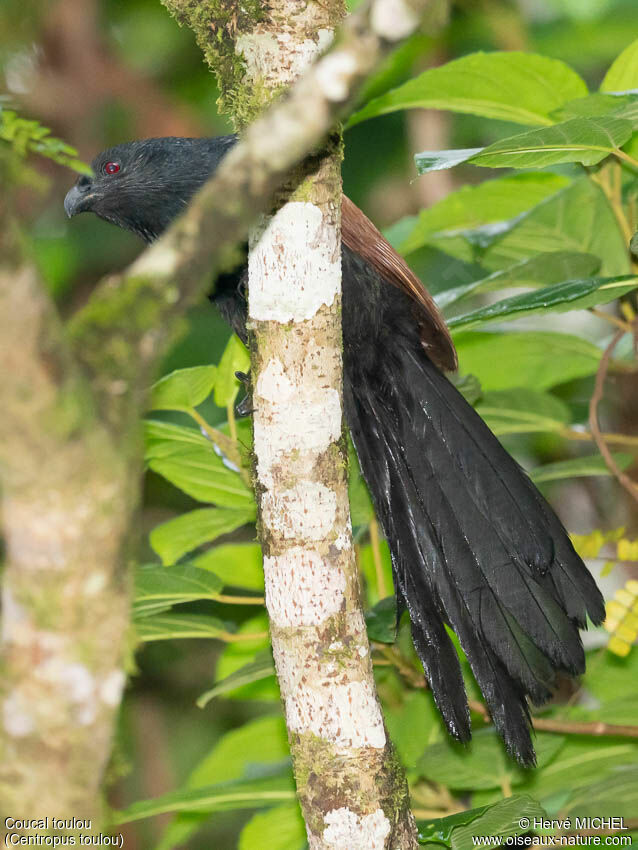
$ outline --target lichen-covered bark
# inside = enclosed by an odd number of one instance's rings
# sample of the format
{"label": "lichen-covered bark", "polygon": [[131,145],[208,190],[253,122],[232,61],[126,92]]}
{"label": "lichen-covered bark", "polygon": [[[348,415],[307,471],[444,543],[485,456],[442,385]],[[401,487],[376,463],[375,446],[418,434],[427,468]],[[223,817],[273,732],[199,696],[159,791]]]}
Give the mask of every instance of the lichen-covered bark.
{"label": "lichen-covered bark", "polygon": [[[249,261],[249,310],[253,379],[255,473],[259,505],[266,592],[274,656],[281,690],[298,790],[312,850],[320,848],[413,848],[417,844],[405,777],[388,739],[375,688],[351,535],[342,406],[340,259],[340,144],[333,137],[314,171],[292,177],[293,192],[282,195],[275,215],[265,218],[252,234]],[[287,0],[271,0],[266,10],[235,37],[235,55],[243,58],[244,79],[222,82],[222,90],[240,90],[242,103],[255,102],[265,89],[272,96],[291,84],[333,39],[333,28],[344,12],[340,2],[298,4]],[[343,78],[354,72],[349,62],[337,59],[322,72],[321,85],[327,97],[343,98]],[[227,64],[223,57],[216,67],[222,77]]]}
{"label": "lichen-covered bark", "polygon": [[0,456],[3,471],[2,514],[6,551],[2,593],[2,679],[0,695],[2,746],[0,761],[0,811],[3,816],[88,818],[97,832],[100,819],[100,785],[109,754],[113,719],[124,685],[124,642],[128,624],[129,594],[120,552],[127,533],[135,473],[95,416],[92,393],[76,370],[50,302],[39,287],[38,275],[30,265],[5,262],[0,268],[0,361],[3,365],[2,414],[0,421]]}

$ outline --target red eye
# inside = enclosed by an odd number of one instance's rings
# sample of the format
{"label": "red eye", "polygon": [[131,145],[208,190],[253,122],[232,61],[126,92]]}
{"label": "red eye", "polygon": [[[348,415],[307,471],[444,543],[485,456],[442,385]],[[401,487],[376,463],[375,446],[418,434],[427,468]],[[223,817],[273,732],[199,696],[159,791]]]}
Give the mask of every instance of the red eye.
{"label": "red eye", "polygon": [[107,162],[104,168],[106,174],[111,175],[116,174],[120,169],[119,163],[115,162]]}

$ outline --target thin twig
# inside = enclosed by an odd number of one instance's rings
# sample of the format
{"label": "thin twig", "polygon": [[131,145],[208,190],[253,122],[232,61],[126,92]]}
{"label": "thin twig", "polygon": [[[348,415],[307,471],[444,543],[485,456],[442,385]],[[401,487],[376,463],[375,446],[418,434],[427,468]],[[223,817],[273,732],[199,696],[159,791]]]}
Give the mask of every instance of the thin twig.
{"label": "thin twig", "polygon": [[625,330],[618,329],[603,354],[596,375],[594,391],[591,397],[589,405],[589,423],[594,440],[609,469],[632,498],[638,502],[638,486],[617,465],[600,430],[598,419],[598,405],[604,395],[604,386],[608,371],[610,359],[619,341],[624,336]]}

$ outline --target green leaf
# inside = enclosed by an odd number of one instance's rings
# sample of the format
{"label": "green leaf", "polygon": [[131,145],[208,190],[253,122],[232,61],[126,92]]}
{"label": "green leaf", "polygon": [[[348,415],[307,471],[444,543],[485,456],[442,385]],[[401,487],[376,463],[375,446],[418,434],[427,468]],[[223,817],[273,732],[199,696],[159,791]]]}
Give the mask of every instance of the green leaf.
{"label": "green leaf", "polygon": [[159,410],[178,410],[187,411],[202,403],[212,391],[217,375],[217,366],[197,366],[193,367],[177,370],[162,378],[153,385],[150,409]]}
{"label": "green leaf", "polygon": [[[465,746],[446,740],[428,747],[418,763],[419,774],[453,789],[489,789],[522,783],[530,772],[515,765],[507,755],[501,742],[493,729],[483,729],[475,733],[470,744]],[[552,761],[563,745],[564,737],[539,733],[535,739],[538,766],[542,767]]]}
{"label": "green leaf", "polygon": [[136,626],[138,637],[145,642],[176,639],[215,639],[228,634],[229,630],[226,624],[220,620],[213,617],[189,614],[173,613],[169,614],[161,614],[139,620]]}
{"label": "green leaf", "polygon": [[490,808],[490,806],[483,806],[479,808],[469,809],[446,817],[429,820],[421,820],[417,821],[417,825],[419,837],[419,843],[425,845],[432,843],[440,843],[450,846],[452,833],[455,828],[459,826],[472,823],[474,821]]}
{"label": "green leaf", "polygon": [[[608,476],[612,475],[601,455],[590,455],[540,466],[530,471],[529,476],[536,484],[545,483],[552,481],[578,477],[597,476]],[[613,458],[620,469],[624,470],[634,462],[635,458],[631,454],[613,453]]]}
{"label": "green leaf", "polygon": [[274,807],[265,812],[256,814],[243,829],[239,838],[238,850],[287,850],[304,850],[307,846],[307,835],[303,818],[297,802]]}
{"label": "green leaf", "polygon": [[503,270],[499,270],[484,278],[439,293],[435,298],[438,306],[443,308],[468,297],[505,288],[518,287],[538,287],[580,277],[588,277],[596,273],[600,266],[600,259],[594,255],[580,252],[559,251],[557,252],[544,252],[514,264]]}
{"label": "green leaf", "polygon": [[231,532],[245,524],[254,521],[256,517],[255,507],[245,508],[209,508],[199,509],[185,513],[154,528],[150,534],[150,544],[164,564],[173,564],[183,555],[201,545],[212,541],[220,536]]}
{"label": "green leaf", "polygon": [[557,384],[595,373],[602,353],[594,344],[575,336],[553,332],[527,331],[504,332],[496,334],[483,331],[470,331],[455,335],[455,343],[459,357],[461,371],[475,374],[479,379],[484,391],[511,389],[516,386],[539,390],[548,389]]}
{"label": "green leaf", "polygon": [[240,587],[263,592],[264,588],[263,561],[261,547],[256,543],[224,544],[216,546],[194,559],[193,563],[200,568],[211,571],[223,580],[226,586]]}
{"label": "green leaf", "polygon": [[277,803],[295,800],[295,790],[289,777],[269,777],[250,781],[225,782],[199,788],[182,790],[166,794],[154,799],[135,803],[122,812],[113,813],[112,824],[128,823],[161,814],[173,812],[213,812],[220,811],[269,807]]}
{"label": "green leaf", "polygon": [[223,582],[212,573],[190,566],[159,567],[151,565],[138,568],[135,577],[135,615],[160,606],[164,607],[200,599],[217,599],[223,588]]}
{"label": "green leaf", "polygon": [[394,643],[396,636],[396,623],[397,613],[396,600],[395,596],[390,596],[383,599],[372,608],[365,613],[365,618],[369,640],[390,644]]}
{"label": "green leaf", "polygon": [[213,699],[219,696],[233,691],[242,686],[275,676],[275,669],[271,651],[269,649],[258,653],[253,661],[246,664],[224,679],[220,681],[211,689],[202,694],[197,701],[197,706],[202,709]]}
{"label": "green leaf", "polygon": [[502,391],[485,393],[476,409],[494,433],[498,436],[516,433],[560,432],[570,420],[569,408],[562,401],[547,393],[527,388],[518,388]]}
{"label": "green leaf", "polygon": [[601,92],[623,92],[638,88],[638,39],[636,39],[622,52],[612,64],[604,78],[600,88]]}
{"label": "green leaf", "polygon": [[602,116],[594,118],[576,118],[551,127],[534,130],[504,139],[491,145],[467,160],[473,164],[488,167],[534,168],[571,162],[577,162],[587,166],[596,164],[609,155],[614,153],[628,141],[633,131],[631,121],[611,116]]}
{"label": "green leaf", "polygon": [[[516,795],[503,800],[489,807],[479,814],[473,821],[458,825],[452,830],[451,839],[451,850],[474,850],[475,844],[474,839],[478,836],[499,836],[505,845],[510,837],[529,832],[535,818],[542,819],[546,818],[547,814],[543,807],[538,802],[528,795]],[[520,825],[521,819],[526,819],[528,826]]]}
{"label": "green leaf", "polygon": [[451,168],[462,163],[468,163],[483,167],[500,168],[539,168],[564,163],[577,162],[587,166],[592,166],[619,150],[631,137],[633,130],[632,123],[627,119],[611,116],[601,116],[592,118],[577,118],[549,127],[530,131],[506,138],[482,149],[460,149],[420,152],[414,156],[418,175],[433,171]]}
{"label": "green leaf", "polygon": [[[627,274],[631,271],[628,258],[627,247],[614,214],[602,190],[588,178],[584,177],[575,181],[527,212],[497,239],[492,242],[481,257],[481,264],[492,271],[545,251],[567,251],[586,252],[599,257],[602,261],[600,273],[607,276]],[[449,244],[442,241],[443,248],[450,250]]]}
{"label": "green leaf", "polygon": [[448,234],[450,238],[462,232],[499,222],[511,220],[528,211],[569,185],[569,179],[558,175],[538,173],[529,173],[486,180],[476,186],[465,186],[451,193],[442,200],[422,211],[417,218],[411,217],[405,224],[400,222],[386,236],[400,253],[408,254],[425,245],[436,235]]}
{"label": "green leaf", "polygon": [[[225,646],[217,661],[215,675],[215,682],[221,682],[244,666],[257,660],[264,651],[268,649],[269,644],[268,637],[255,640],[242,640],[229,643]],[[253,681],[226,692],[227,698],[234,699],[268,701],[279,703],[280,699],[279,689],[275,676]],[[237,631],[238,635],[258,634],[268,631],[268,619],[265,611],[244,622]]]}
{"label": "green leaf", "polygon": [[212,444],[205,439],[205,444],[186,446],[176,441],[153,447],[153,453],[148,460],[149,467],[186,493],[199,501],[213,503],[223,507],[253,509],[254,503],[253,494],[237,473],[227,468],[222,458],[217,455]]}
{"label": "green leaf", "polygon": [[598,305],[607,303],[632,291],[638,286],[638,278],[629,274],[615,277],[594,278],[568,281],[540,288],[535,291],[513,296],[466,314],[449,319],[448,326],[452,329],[461,329],[469,330],[496,321],[510,321],[521,317],[541,313],[555,312],[560,313],[589,308]]}
{"label": "green leaf", "polygon": [[634,765],[628,765],[611,772],[605,779],[580,788],[571,794],[564,806],[565,814],[571,817],[591,818],[600,817],[603,812],[606,817],[614,816],[628,819],[633,817],[638,810],[638,767]]}
{"label": "green leaf", "polygon": [[178,451],[175,444],[182,444],[182,447],[198,447],[209,449],[211,445],[210,441],[194,428],[182,426],[156,420],[145,420],[144,425],[145,449],[145,457],[147,461],[152,459],[166,457]]}
{"label": "green leaf", "polygon": [[348,434],[348,460],[349,468],[348,489],[352,524],[355,528],[359,526],[367,526],[374,517],[374,511],[367,486],[362,476],[357,455],[351,439]]}
{"label": "green leaf", "polygon": [[619,95],[595,93],[584,98],[580,98],[569,102],[554,112],[553,117],[558,121],[564,121],[580,117],[593,117],[605,115],[612,115],[634,121],[635,117],[635,107],[638,102],[638,95]]}
{"label": "green leaf", "polygon": [[[200,761],[191,773],[186,783],[186,788],[196,788],[234,780],[254,780],[267,771],[271,774],[280,767],[282,772],[289,772],[289,751],[286,727],[281,714],[259,717],[225,733]],[[177,846],[185,846],[187,838],[206,820],[207,814],[196,814],[191,811],[177,816],[164,832],[157,850],[168,850]]]}
{"label": "green leaf", "polygon": [[472,160],[472,158],[483,152],[485,148],[470,148],[468,149],[455,149],[431,151],[424,151],[417,154],[414,157],[417,169],[417,174],[422,175],[433,171],[446,170],[452,168],[458,165]]}
{"label": "green leaf", "polygon": [[384,713],[391,739],[397,749],[403,765],[408,771],[412,771],[427,746],[445,738],[448,734],[434,701],[431,690],[403,690],[400,703],[384,704]]}
{"label": "green leaf", "polygon": [[250,369],[250,357],[246,348],[237,335],[233,334],[229,339],[219,364],[214,392],[215,404],[222,408],[233,403],[239,391],[241,385],[235,376],[236,371],[247,373]]}
{"label": "green leaf", "polygon": [[546,818],[546,812],[539,803],[527,795],[514,795],[494,804],[472,809],[443,818],[417,822],[420,843],[437,842],[446,844],[454,850],[471,850],[476,846],[474,840],[478,836],[496,836],[504,840],[514,835],[523,834],[529,831],[529,827],[521,827],[519,821],[525,817],[533,823],[534,818]]}
{"label": "green leaf", "polygon": [[352,126],[374,116],[409,108],[440,109],[472,114],[527,125],[550,125],[552,112],[564,103],[587,94],[586,85],[574,71],[562,62],[543,56],[512,51],[512,52],[470,54],[440,67],[430,69],[399,87],[373,100],[351,117],[348,126]]}

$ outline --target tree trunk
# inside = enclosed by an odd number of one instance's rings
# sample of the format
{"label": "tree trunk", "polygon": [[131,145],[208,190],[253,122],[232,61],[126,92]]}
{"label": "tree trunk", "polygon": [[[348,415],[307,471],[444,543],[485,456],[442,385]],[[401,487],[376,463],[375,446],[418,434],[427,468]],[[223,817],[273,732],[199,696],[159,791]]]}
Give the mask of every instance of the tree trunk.
{"label": "tree trunk", "polygon": [[[335,135],[312,168],[300,169],[280,198],[276,212],[252,233],[249,261],[249,312],[253,385],[255,473],[272,644],[288,730],[297,786],[311,848],[415,848],[417,843],[405,776],[387,735],[375,687],[352,540],[347,488],[347,458],[342,406],[340,179],[341,145]],[[332,40],[334,28],[344,14],[341,0],[306,4],[280,0],[253,9],[253,20],[243,17],[232,34],[227,21],[217,18],[206,28],[181,1],[166,4],[197,31],[200,44],[220,77],[221,98],[241,127],[306,69]],[[339,69],[334,67],[334,81],[323,80],[326,92],[339,89]],[[223,33],[218,48],[206,33]],[[214,3],[202,3],[199,8],[214,14]]]}

